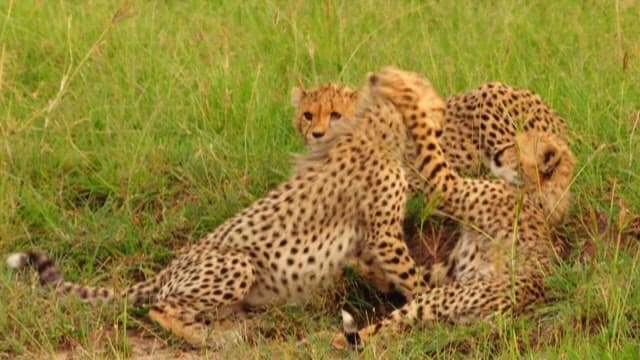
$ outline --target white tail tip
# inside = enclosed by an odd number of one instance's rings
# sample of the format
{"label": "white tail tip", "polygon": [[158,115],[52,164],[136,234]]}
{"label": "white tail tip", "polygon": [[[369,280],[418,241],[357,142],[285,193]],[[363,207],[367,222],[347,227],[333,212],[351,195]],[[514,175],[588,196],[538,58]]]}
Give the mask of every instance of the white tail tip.
{"label": "white tail tip", "polygon": [[9,267],[12,268],[16,269],[21,267],[25,265],[28,257],[29,256],[25,253],[12,253],[6,258],[6,262]]}
{"label": "white tail tip", "polygon": [[342,316],[343,324],[343,330],[348,333],[356,332],[358,330],[356,324],[355,325],[355,320],[351,314],[343,309],[341,312]]}

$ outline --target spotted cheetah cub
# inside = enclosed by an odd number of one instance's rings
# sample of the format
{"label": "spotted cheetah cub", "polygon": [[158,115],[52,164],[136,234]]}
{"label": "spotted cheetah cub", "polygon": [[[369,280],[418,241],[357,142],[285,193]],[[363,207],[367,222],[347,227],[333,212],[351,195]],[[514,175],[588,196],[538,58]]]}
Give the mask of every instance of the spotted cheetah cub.
{"label": "spotted cheetah cub", "polygon": [[[519,164],[516,157],[505,156],[505,151],[514,147],[517,133],[534,130],[553,133],[563,137],[566,122],[553,109],[543,102],[539,95],[525,89],[521,89],[499,82],[490,82],[470,91],[450,96],[446,101],[443,123],[443,134],[439,140],[445,156],[454,170],[462,174],[476,176],[482,174],[488,169],[496,176],[514,184],[522,182]],[[359,92],[345,85],[334,83],[330,83],[308,90],[298,87],[292,88],[292,103],[295,108],[293,124],[308,145],[313,145],[332,133],[332,126],[339,126],[340,121],[353,113]]]}
{"label": "spotted cheetah cub", "polygon": [[361,95],[353,116],[345,117],[330,141],[317,144],[306,154],[300,156],[291,176],[266,195],[222,224],[195,244],[183,248],[167,266],[157,274],[120,292],[104,287],[90,287],[64,281],[59,269],[50,257],[40,252],[24,252],[10,255],[7,260],[9,266],[15,268],[30,265],[37,269],[41,285],[59,292],[78,296],[86,301],[101,300],[107,301],[125,297],[132,306],[151,301],[150,317],[162,326],[196,346],[217,345],[244,337],[237,326],[245,316],[245,310],[279,304],[304,302],[314,297],[320,289],[332,287],[350,257],[355,256],[381,270],[389,287],[411,299],[420,279],[403,238],[402,228],[407,190],[405,155],[407,143],[412,141],[405,127],[401,113],[385,98],[375,92]]}
{"label": "spotted cheetah cub", "polygon": [[564,140],[565,120],[543,101],[539,95],[529,90],[517,88],[500,82],[490,82],[470,91],[450,96],[447,100],[444,116],[443,134],[439,139],[442,150],[452,169],[461,174],[475,176],[481,174],[488,168],[496,176],[514,184],[525,181],[519,178],[522,174],[517,171],[520,167],[516,157],[504,156],[505,150],[515,147],[517,133],[532,131],[549,132],[555,134]]}
{"label": "spotted cheetah cub", "polygon": [[295,109],[295,114],[293,120],[294,126],[301,135],[306,143],[310,145],[326,140],[325,136],[330,137],[332,134],[331,127],[337,123],[349,118],[353,115],[360,92],[352,89],[345,85],[332,83],[328,83],[312,89],[307,90],[302,87],[294,87],[291,92],[291,102]]}
{"label": "spotted cheetah cub", "polygon": [[[416,296],[414,300],[393,312],[379,323],[357,330],[351,315],[343,311],[343,322],[346,340],[359,347],[367,338],[380,332],[397,332],[410,325],[444,320],[456,323],[463,323],[488,317],[498,312],[518,312],[546,296],[544,280],[556,258],[556,254],[550,231],[567,210],[569,198],[568,190],[574,166],[573,156],[563,140],[548,132],[530,131],[518,136],[516,140],[518,151],[511,154],[518,156],[524,172],[533,180],[521,188],[513,186],[501,180],[484,180],[459,177],[445,158],[438,138],[442,133],[440,120],[445,112],[445,104],[427,80],[417,74],[390,68],[386,68],[368,78],[373,92],[381,97],[385,97],[397,106],[416,141],[416,167],[425,177],[425,197],[440,196],[439,209],[460,220],[463,230],[447,264],[440,264],[443,269],[438,279],[428,279],[434,284],[432,288]],[[549,213],[555,214],[547,219]]]}

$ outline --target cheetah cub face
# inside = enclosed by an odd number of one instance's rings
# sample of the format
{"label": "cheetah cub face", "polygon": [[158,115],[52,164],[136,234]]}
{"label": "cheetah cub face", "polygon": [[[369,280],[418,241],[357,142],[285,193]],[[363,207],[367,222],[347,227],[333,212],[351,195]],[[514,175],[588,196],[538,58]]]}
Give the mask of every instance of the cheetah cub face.
{"label": "cheetah cub face", "polygon": [[517,134],[513,143],[506,145],[495,154],[491,166],[492,172],[509,182],[523,187],[527,193],[538,200],[547,213],[548,219],[552,225],[559,224],[568,211],[570,199],[569,189],[575,164],[575,159],[566,141],[556,134],[548,132],[534,130]]}
{"label": "cheetah cub face", "polygon": [[296,108],[293,122],[295,127],[299,132],[307,144],[312,145],[324,140],[330,133],[332,126],[353,115],[358,97],[360,92],[356,91],[345,85],[330,83],[309,90],[299,87],[292,88],[291,97],[292,105]]}

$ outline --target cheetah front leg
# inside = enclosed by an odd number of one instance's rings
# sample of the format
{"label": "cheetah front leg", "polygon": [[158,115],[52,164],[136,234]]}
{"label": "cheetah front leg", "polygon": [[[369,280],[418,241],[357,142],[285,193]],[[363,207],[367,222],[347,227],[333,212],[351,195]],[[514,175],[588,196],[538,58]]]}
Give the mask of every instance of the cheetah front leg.
{"label": "cheetah front leg", "polygon": [[372,235],[368,237],[367,242],[368,249],[363,255],[363,261],[366,267],[370,269],[375,269],[375,273],[364,278],[366,280],[372,281],[372,285],[377,289],[387,293],[394,291],[399,292],[407,300],[412,299],[422,286],[420,271],[409,254],[408,248],[402,237],[401,233],[394,236],[389,232],[382,236],[376,235]]}
{"label": "cheetah front leg", "polygon": [[170,278],[161,290],[157,301],[153,304],[149,314],[152,319],[196,347],[219,346],[229,342],[237,343],[243,340],[246,334],[243,330],[244,313],[241,303],[251,288],[255,279],[254,268],[248,256],[239,252],[218,252],[210,250],[196,255],[192,253],[184,257],[190,260],[181,267],[180,258]]}
{"label": "cheetah front leg", "polygon": [[[367,195],[361,203],[362,218],[361,219],[364,230],[364,243],[362,256],[365,265],[371,269],[379,269],[378,273],[383,275],[388,287],[375,285],[377,289],[384,288],[389,291],[397,291],[407,300],[411,300],[420,287],[421,281],[414,261],[411,257],[403,235],[403,223],[407,194],[407,174],[401,166],[386,165],[381,171],[373,171],[369,176],[369,180],[372,185],[367,191]],[[371,159],[372,163],[383,163],[384,159]]]}
{"label": "cheetah front leg", "polygon": [[[370,86],[373,92],[389,100],[402,113],[403,119],[415,142],[416,151],[413,157],[415,168],[422,175],[424,183],[423,189],[426,197],[431,198],[439,198],[438,209],[448,215],[461,220],[474,222],[479,219],[467,219],[466,206],[471,206],[477,199],[476,195],[471,193],[472,186],[468,186],[479,180],[462,178],[452,170],[444,155],[438,139],[442,133],[443,116],[445,109],[445,101],[437,92],[426,78],[418,74],[388,67],[369,77]],[[489,182],[485,187],[498,187],[503,185]],[[500,221],[505,219],[496,219]]]}
{"label": "cheetah front leg", "polygon": [[442,195],[447,196],[450,191],[447,184],[452,182],[451,172],[439,143],[438,138],[442,132],[446,102],[434,88],[428,80],[418,74],[389,67],[384,67],[380,72],[369,75],[369,85],[373,93],[377,94],[389,100],[401,112],[405,123],[415,141],[415,153],[413,153],[415,169],[422,177],[425,196],[435,196]]}
{"label": "cheetah front leg", "polygon": [[366,255],[363,252],[347,259],[347,267],[352,268],[355,272],[363,281],[376,290],[382,293],[390,293],[392,290],[388,279],[382,268],[380,268],[376,262],[374,257]]}
{"label": "cheetah front leg", "polygon": [[[389,294],[393,291],[396,283],[388,277],[384,270],[374,256],[360,254],[360,256],[348,259],[347,265],[355,270],[355,273],[365,282],[381,293]],[[429,289],[448,281],[446,273],[448,265],[440,262],[434,264],[428,268],[421,265],[416,265],[415,270],[418,277],[418,286],[414,288],[413,294],[419,293],[422,289]]]}

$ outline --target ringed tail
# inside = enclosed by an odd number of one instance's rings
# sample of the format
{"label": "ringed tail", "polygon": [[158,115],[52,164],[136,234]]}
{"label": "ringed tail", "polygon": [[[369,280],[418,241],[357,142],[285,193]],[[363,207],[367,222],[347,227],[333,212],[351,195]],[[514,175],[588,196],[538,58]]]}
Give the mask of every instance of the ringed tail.
{"label": "ringed tail", "polygon": [[62,275],[55,261],[42,252],[19,252],[17,253],[12,253],[7,257],[6,262],[9,268],[16,269],[22,268],[26,266],[31,266],[37,271],[40,285],[45,288],[56,287],[62,279]]}
{"label": "ringed tail", "polygon": [[341,313],[342,315],[344,336],[350,346],[356,350],[360,351],[363,347],[363,343],[358,332],[358,329],[354,317],[350,313],[343,309],[342,309]]}
{"label": "ringed tail", "polygon": [[133,305],[139,305],[146,302],[156,294],[159,289],[162,272],[140,283],[128,288],[123,293],[116,293],[113,289],[106,287],[97,287],[81,285],[73,282],[65,281],[61,271],[56,263],[51,257],[41,251],[14,252],[6,258],[6,262],[9,268],[18,269],[29,266],[33,268],[37,271],[39,283],[43,288],[54,291],[60,294],[67,294],[78,297],[84,302],[90,303],[98,301],[107,303],[118,297],[127,296],[128,302]]}

